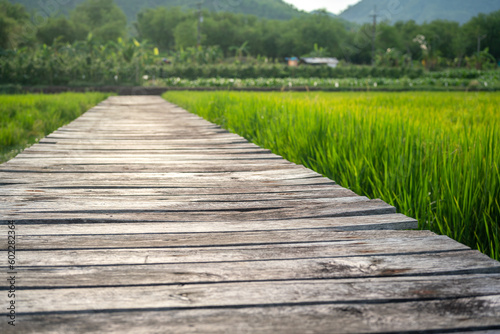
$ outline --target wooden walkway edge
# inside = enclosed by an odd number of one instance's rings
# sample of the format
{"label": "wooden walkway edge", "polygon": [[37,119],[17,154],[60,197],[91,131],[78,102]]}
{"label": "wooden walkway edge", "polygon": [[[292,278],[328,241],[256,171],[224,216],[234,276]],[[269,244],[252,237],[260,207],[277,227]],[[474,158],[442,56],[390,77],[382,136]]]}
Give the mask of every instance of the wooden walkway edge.
{"label": "wooden walkway edge", "polygon": [[[289,162],[155,96],[109,98],[0,167],[0,236],[2,252],[0,263],[0,333],[484,333],[500,333],[500,263],[451,239],[426,231],[416,231],[416,221],[396,212],[394,208],[382,201],[359,196],[310,170]],[[16,233],[15,265],[8,268],[8,232],[13,225]],[[15,328],[7,322],[12,299],[15,303]],[[10,296],[10,276],[15,276],[15,298]]]}

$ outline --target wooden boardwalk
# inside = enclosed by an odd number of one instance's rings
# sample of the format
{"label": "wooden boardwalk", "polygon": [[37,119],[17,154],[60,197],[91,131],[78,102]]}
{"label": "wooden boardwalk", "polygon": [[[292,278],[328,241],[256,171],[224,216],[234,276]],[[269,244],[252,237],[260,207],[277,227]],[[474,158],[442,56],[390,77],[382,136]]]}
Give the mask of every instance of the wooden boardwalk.
{"label": "wooden boardwalk", "polygon": [[[291,163],[157,97],[112,97],[0,167],[0,238],[2,242],[0,298],[0,333],[360,333],[368,332],[489,333],[500,332],[500,263],[448,238],[425,231],[407,231],[417,226],[414,220],[395,213],[394,208],[379,200],[368,200],[303,167]],[[7,323],[7,240],[8,221],[14,221],[16,228],[16,328]]]}

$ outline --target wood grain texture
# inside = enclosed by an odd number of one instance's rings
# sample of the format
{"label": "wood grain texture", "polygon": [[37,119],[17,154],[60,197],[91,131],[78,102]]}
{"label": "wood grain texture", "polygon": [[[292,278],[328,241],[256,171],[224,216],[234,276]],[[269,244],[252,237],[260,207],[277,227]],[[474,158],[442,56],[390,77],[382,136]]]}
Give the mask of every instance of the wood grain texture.
{"label": "wood grain texture", "polygon": [[[397,213],[393,207],[380,200],[359,196],[314,172],[286,160],[157,97],[120,97],[110,98],[0,166],[0,234],[6,236],[10,219],[16,223],[17,333],[378,333],[494,333],[500,331],[500,263],[451,239],[426,231],[417,231],[416,220]],[[0,285],[0,302],[2,319],[8,303],[7,285]],[[0,325],[1,333],[12,331],[5,320]],[[6,254],[7,238],[0,238],[0,249]],[[7,272],[7,262],[0,262],[0,270]]]}

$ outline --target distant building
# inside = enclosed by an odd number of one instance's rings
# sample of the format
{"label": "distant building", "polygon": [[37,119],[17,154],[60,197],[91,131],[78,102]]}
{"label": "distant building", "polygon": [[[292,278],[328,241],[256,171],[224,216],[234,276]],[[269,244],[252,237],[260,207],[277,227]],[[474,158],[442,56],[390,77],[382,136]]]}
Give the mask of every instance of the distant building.
{"label": "distant building", "polygon": [[295,57],[286,57],[285,60],[288,61],[288,65],[291,66],[297,67],[299,63],[299,58]]}
{"label": "distant building", "polygon": [[306,58],[301,58],[301,63],[303,63],[309,65],[326,65],[333,68],[337,67],[339,60],[336,58],[316,57],[304,57]]}

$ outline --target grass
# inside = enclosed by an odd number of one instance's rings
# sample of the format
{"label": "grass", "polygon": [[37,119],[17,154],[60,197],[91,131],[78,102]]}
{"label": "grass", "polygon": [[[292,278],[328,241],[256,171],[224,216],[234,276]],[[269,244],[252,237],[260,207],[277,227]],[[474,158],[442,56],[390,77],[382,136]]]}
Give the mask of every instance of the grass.
{"label": "grass", "polygon": [[500,260],[500,147],[500,114],[497,109],[500,104],[500,93],[444,93],[432,92],[390,93],[296,93],[174,92],[165,93],[165,98],[294,162],[302,164],[332,179],[361,195],[381,199],[397,207],[398,211],[418,219],[420,228],[433,230],[479,250],[495,259]]}
{"label": "grass", "polygon": [[90,108],[106,98],[110,94],[96,93],[65,93],[57,95],[0,95],[0,163],[4,162],[12,158],[25,148],[63,125],[68,123],[76,118]]}

